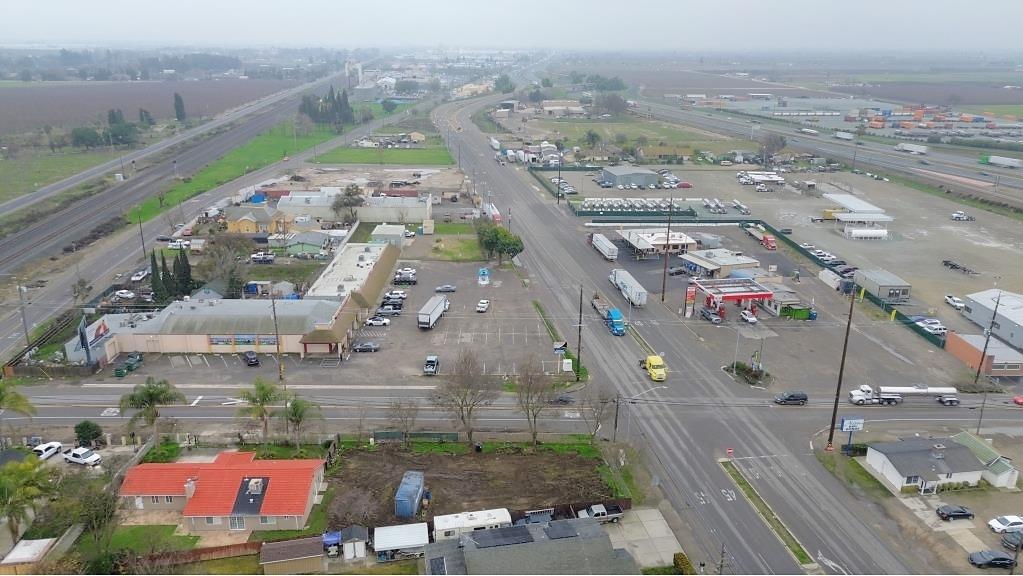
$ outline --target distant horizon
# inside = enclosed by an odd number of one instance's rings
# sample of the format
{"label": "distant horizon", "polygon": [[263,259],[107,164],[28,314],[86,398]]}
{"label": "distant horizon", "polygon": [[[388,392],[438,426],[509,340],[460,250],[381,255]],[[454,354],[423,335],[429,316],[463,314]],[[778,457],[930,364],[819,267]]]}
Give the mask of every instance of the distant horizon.
{"label": "distant horizon", "polygon": [[860,0],[854,5],[803,0],[769,1],[733,0],[723,7],[710,7],[695,0],[640,0],[625,7],[581,0],[565,0],[536,11],[518,11],[505,4],[454,0],[432,3],[398,0],[373,5],[340,3],[329,0],[296,0],[286,5],[268,0],[179,0],[172,6],[150,0],[139,0],[127,6],[115,0],[96,0],[86,3],[76,0],[7,0],[0,32],[6,46],[39,49],[48,47],[91,46],[158,49],[173,46],[240,48],[307,48],[346,49],[369,47],[404,50],[457,46],[470,50],[545,50],[615,52],[631,54],[693,52],[697,54],[800,53],[809,56],[820,54],[935,53],[1015,56],[1023,54],[1018,38],[1018,22],[1023,21],[1023,1],[991,0],[983,6],[987,18],[963,27],[961,15],[974,12],[978,5],[961,0],[906,0],[895,3],[879,0]]}

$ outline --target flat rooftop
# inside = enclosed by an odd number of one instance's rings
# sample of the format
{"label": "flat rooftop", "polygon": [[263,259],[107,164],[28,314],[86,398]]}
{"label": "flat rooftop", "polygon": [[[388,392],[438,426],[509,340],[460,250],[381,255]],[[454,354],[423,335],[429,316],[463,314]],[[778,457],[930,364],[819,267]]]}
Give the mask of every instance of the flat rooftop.
{"label": "flat rooftop", "polygon": [[680,256],[683,260],[687,260],[707,268],[704,264],[712,264],[711,268],[727,266],[758,266],[760,261],[744,255],[740,253],[721,248],[692,251]]}
{"label": "flat rooftop", "polygon": [[894,218],[885,214],[877,213],[838,213],[834,215],[836,219],[841,222],[869,222],[873,223],[888,222],[894,221]]}
{"label": "flat rooftop", "polygon": [[305,300],[331,300],[342,301],[349,293],[362,287],[385,248],[386,244],[373,244],[349,243],[336,253],[333,259],[322,273],[316,280],[305,295]]}
{"label": "flat rooftop", "polygon": [[[992,289],[990,289],[966,295],[966,297],[991,310],[993,310],[996,300],[998,301],[998,315],[1009,320],[1014,322],[1018,325],[1023,325],[1023,295],[1005,290]],[[1001,295],[999,300],[999,292]]]}
{"label": "flat rooftop", "polygon": [[[993,356],[995,364],[1023,364],[1023,353],[992,336],[987,345],[987,354]],[[981,335],[976,335],[956,334],[963,340],[978,351],[983,350],[985,345],[985,336]]]}
{"label": "flat rooftop", "polygon": [[656,173],[648,169],[632,166],[608,166],[603,168],[604,171],[616,176],[639,174],[648,175],[656,175]]}
{"label": "flat rooftop", "polygon": [[[157,313],[135,314],[107,314],[103,319],[111,333],[162,334],[170,335],[275,334],[271,299],[191,299],[173,302]],[[276,301],[277,330],[282,334],[304,334],[313,330],[317,323],[330,323],[339,308],[339,303],[320,300],[288,300],[280,299]]]}
{"label": "flat rooftop", "polygon": [[669,238],[666,228],[646,228],[640,229],[622,230],[618,231],[618,235],[631,245],[640,250],[651,250],[657,248],[663,249],[665,244],[672,245],[695,245],[696,243],[694,239],[681,232],[672,231]]}
{"label": "flat rooftop", "polygon": [[852,213],[867,214],[865,213],[884,214],[884,210],[862,199],[850,194],[846,194],[824,193],[822,197],[835,203]]}
{"label": "flat rooftop", "polygon": [[856,270],[854,277],[861,275],[870,279],[880,286],[911,286],[910,284],[893,273],[883,269],[871,269],[867,270]]}

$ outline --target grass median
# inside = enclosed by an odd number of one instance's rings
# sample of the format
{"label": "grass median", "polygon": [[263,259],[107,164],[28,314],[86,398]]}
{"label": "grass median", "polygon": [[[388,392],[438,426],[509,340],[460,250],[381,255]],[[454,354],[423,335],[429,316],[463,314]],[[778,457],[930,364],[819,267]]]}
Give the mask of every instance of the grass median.
{"label": "grass median", "polygon": [[769,506],[751,485],[733,461],[722,461],[722,466],[753,506],[790,551],[800,564],[804,565],[814,563],[812,558],[781,521]]}

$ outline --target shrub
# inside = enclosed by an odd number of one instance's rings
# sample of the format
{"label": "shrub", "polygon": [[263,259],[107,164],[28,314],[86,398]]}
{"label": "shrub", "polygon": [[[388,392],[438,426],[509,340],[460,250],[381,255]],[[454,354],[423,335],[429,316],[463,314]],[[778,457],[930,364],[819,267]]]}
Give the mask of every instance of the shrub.
{"label": "shrub", "polygon": [[673,559],[673,565],[678,574],[691,575],[696,573],[690,561],[684,552],[679,552],[674,554]]}

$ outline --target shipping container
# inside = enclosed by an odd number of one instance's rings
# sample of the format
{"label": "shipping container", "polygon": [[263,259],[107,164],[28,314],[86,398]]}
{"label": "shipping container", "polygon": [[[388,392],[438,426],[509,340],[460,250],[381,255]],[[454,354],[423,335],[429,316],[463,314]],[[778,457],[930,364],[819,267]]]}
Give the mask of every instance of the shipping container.
{"label": "shipping container", "polygon": [[886,126],[885,125],[883,121],[873,121],[868,123],[868,128],[875,129],[882,129]]}
{"label": "shipping container", "polygon": [[420,471],[406,471],[396,492],[395,499],[395,516],[399,518],[412,518],[418,513],[424,490],[425,482],[424,473]]}
{"label": "shipping container", "polygon": [[903,121],[899,123],[899,127],[903,129],[912,129],[915,127],[915,123],[911,121]]}

